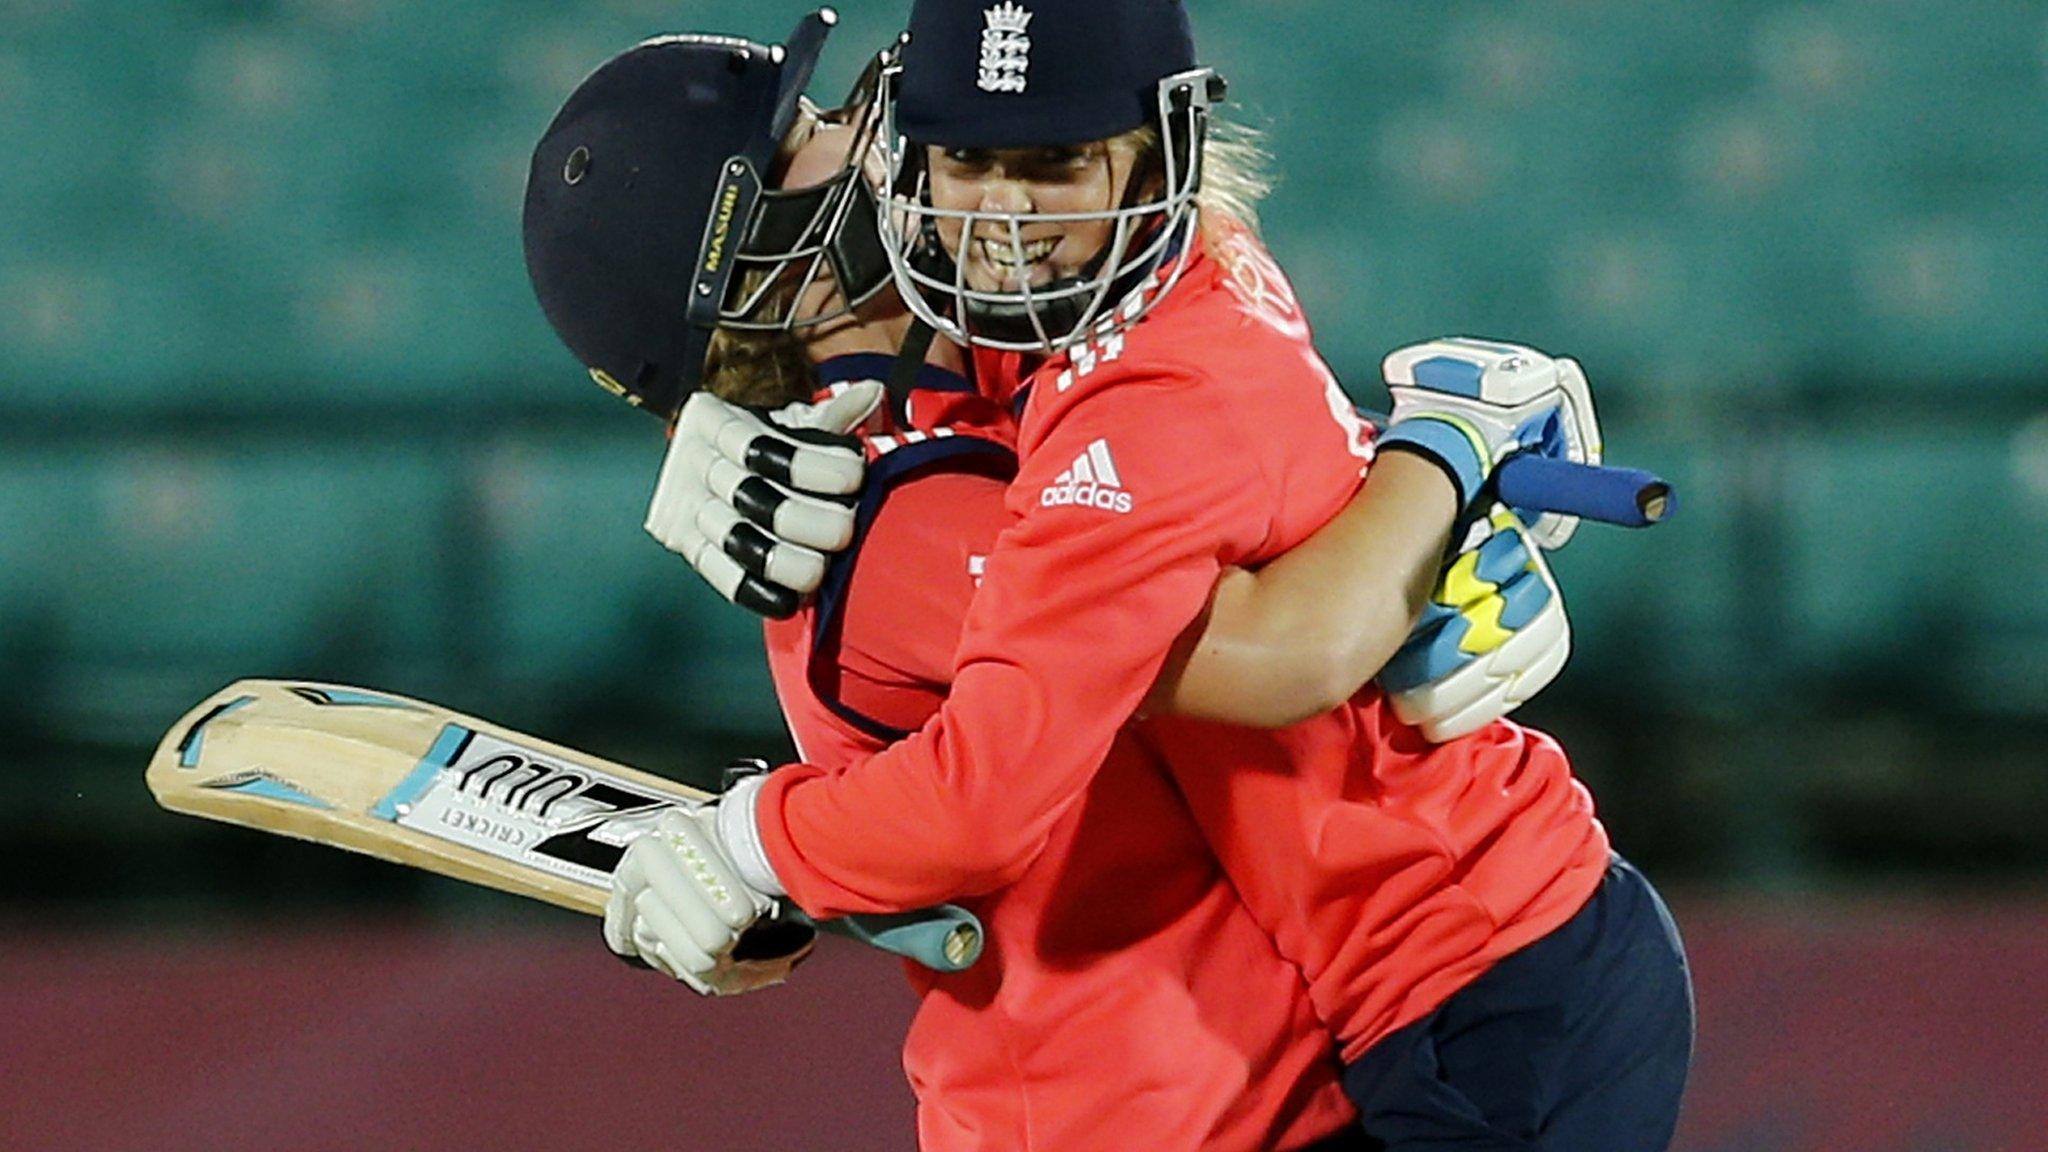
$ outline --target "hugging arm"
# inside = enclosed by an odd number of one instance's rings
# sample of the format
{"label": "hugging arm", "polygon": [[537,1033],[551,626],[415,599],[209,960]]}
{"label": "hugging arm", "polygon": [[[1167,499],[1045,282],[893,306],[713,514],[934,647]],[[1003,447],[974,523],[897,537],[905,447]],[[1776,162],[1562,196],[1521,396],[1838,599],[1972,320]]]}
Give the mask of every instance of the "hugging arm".
{"label": "hugging arm", "polygon": [[[1525,526],[1514,511],[1492,504],[1491,474],[1496,464],[1519,451],[1588,464],[1600,461],[1601,441],[1589,386],[1576,363],[1523,346],[1453,338],[1402,348],[1388,357],[1384,372],[1396,405],[1366,482],[1350,504],[1311,538],[1257,572],[1226,570],[1206,613],[1181,636],[1145,704],[1147,711],[1267,728],[1288,726],[1339,706],[1377,676],[1400,717],[1434,740],[1454,739],[1507,714],[1555,679],[1570,651],[1570,635],[1561,595],[1542,554],[1568,540],[1577,521],[1545,513]],[[1454,542],[1442,527],[1447,508],[1472,528]]]}
{"label": "hugging arm", "polygon": [[1374,464],[1359,494],[1315,535],[1256,572],[1233,568],[1223,574],[1205,616],[1183,633],[1146,702],[1147,711],[1267,728],[1288,726],[1339,706],[1373,678],[1402,645],[1429,601],[1447,545],[1456,496],[1452,483],[1434,465],[1406,454],[1391,454]]}

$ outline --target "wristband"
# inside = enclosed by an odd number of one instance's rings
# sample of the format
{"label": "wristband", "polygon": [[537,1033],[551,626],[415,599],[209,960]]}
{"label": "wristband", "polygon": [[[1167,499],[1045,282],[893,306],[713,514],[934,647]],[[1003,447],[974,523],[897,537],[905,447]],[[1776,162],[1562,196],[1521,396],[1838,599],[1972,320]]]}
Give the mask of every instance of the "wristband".
{"label": "wristband", "polygon": [[756,819],[758,794],[766,779],[766,775],[750,775],[736,781],[718,800],[715,813],[717,833],[738,871],[742,881],[759,893],[774,898],[786,897],[787,893],[767,857]]}
{"label": "wristband", "polygon": [[1405,417],[1389,426],[1377,440],[1377,450],[1405,450],[1431,461],[1444,471],[1458,491],[1460,511],[1469,508],[1478,497],[1491,470],[1491,461],[1484,437],[1467,421],[1449,413],[1430,413]]}

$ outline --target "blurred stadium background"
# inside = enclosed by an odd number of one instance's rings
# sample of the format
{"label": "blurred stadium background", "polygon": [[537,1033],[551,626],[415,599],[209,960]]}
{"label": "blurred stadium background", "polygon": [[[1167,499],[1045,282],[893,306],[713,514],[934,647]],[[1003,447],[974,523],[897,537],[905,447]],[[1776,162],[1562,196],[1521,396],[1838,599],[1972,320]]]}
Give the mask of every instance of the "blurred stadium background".
{"label": "blurred stadium background", "polygon": [[[241,674],[317,677],[400,689],[680,776],[785,745],[749,621],[719,604],[638,530],[662,443],[657,426],[589,386],[530,301],[516,231],[527,154],[557,104],[590,67],[648,33],[703,28],[776,39],[807,6],[799,0],[398,1],[0,0],[0,768],[0,930],[0,1148],[693,1147],[909,1148],[908,1097],[893,1062],[908,999],[887,961],[834,945],[787,994],[711,1006],[612,963],[589,922],[376,864],[160,814],[141,787],[145,751],[185,706]],[[1619,843],[1670,890],[1699,967],[1701,1058],[1680,1147],[1691,1152],[2048,1150],[2048,601],[2037,588],[2048,565],[2048,4],[2037,0],[1696,0],[1680,5],[1598,0],[1195,0],[1197,24],[1245,119],[1268,130],[1283,180],[1267,223],[1341,376],[1370,403],[1383,350],[1445,331],[1514,337],[1580,356],[1596,380],[1616,460],[1659,469],[1683,486],[1681,518],[1647,536],[1592,529],[1557,561],[1580,641],[1565,679],[1527,713],[1573,749]],[[901,4],[850,3],[817,92],[830,98],[898,25]],[[688,1115],[692,1083],[756,1078],[764,1095],[745,1123]]]}

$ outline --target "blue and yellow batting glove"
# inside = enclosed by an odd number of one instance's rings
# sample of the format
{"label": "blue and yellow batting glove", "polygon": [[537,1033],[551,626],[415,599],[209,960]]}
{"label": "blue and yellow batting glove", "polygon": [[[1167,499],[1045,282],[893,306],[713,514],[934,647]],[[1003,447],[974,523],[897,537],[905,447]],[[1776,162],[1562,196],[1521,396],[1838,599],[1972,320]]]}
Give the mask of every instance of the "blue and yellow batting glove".
{"label": "blue and yellow batting glove", "polygon": [[1428,739],[1441,743],[1466,735],[1502,718],[1546,687],[1563,668],[1570,651],[1570,630],[1561,593],[1541,552],[1516,514],[1497,504],[1441,575],[1430,602],[1407,640],[1377,677],[1401,721],[1419,727]]}

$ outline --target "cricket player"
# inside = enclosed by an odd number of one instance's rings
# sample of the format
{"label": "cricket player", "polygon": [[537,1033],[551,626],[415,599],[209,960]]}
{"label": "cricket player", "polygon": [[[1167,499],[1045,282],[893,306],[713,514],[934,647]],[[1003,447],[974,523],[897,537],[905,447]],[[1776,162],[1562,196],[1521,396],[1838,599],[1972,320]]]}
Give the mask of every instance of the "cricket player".
{"label": "cricket player", "polygon": [[[1168,776],[1134,736],[1113,741],[1081,807],[1052,827],[1045,853],[1011,886],[971,902],[987,929],[988,951],[972,970],[944,976],[906,965],[921,995],[904,1060],[919,1101],[919,1146],[928,1149],[1342,1149],[1366,1146],[1337,1078],[1334,1041],[1315,1015],[1299,970],[1283,959],[1228,885]],[[895,733],[921,726],[943,700],[974,579],[969,557],[992,550],[1014,461],[1012,416],[960,376],[961,354],[942,349],[905,398],[920,426],[872,439],[857,542],[835,566],[833,587],[796,618],[771,623],[767,639],[778,691],[808,762],[845,765],[883,749]],[[666,38],[636,48],[603,67],[572,96],[536,154],[536,193],[527,216],[536,285],[570,343],[625,336],[616,307],[564,284],[579,262],[620,233],[605,283],[688,288],[688,262],[664,259],[662,238],[676,234],[693,252],[715,198],[675,194],[667,165],[695,155],[712,177],[750,130],[784,142],[773,203],[808,215],[822,205],[801,193],[842,187],[858,127],[799,105],[787,129],[767,117],[749,129],[750,95],[778,79],[768,48],[715,38]],[[844,238],[811,238],[844,249],[809,301],[759,301],[780,318],[741,340],[713,342],[706,388],[770,402],[827,399],[784,417],[807,426],[849,427],[873,409],[908,317],[896,295],[837,290],[839,275],[859,276]],[[779,980],[802,953],[741,962],[731,975],[748,986]],[[779,319],[800,316],[801,381],[789,376]],[[674,324],[639,329],[636,352],[649,360]],[[572,185],[561,173],[580,148],[589,167]],[[699,394],[689,410],[745,414]],[[643,219],[625,200],[646,195],[657,214]],[[634,179],[607,183],[599,174],[614,164]],[[647,957],[671,968],[670,951],[657,943]],[[699,131],[682,149],[679,128]]]}
{"label": "cricket player", "polygon": [[[905,300],[940,330],[1017,364],[1022,466],[1010,498],[1019,519],[991,557],[961,645],[953,690],[937,721],[882,755],[828,778],[791,766],[755,790],[752,820],[720,812],[741,876],[803,903],[926,902],[985,882],[1031,852],[1030,824],[1067,795],[1054,778],[1104,712],[1136,707],[1176,628],[1198,610],[1215,563],[1242,563],[1322,522],[1355,487],[1342,472],[1351,443],[1315,398],[1330,385],[1282,277],[1246,229],[1195,212],[1211,79],[1197,62],[1184,10],[1173,0],[973,6],[917,3],[890,108],[891,184],[881,221]],[[1368,1130],[1392,1146],[1664,1148],[1673,1131],[1692,1039],[1690,991],[1675,930],[1648,882],[1616,857],[1556,742],[1505,722],[1446,745],[1429,744],[1372,692],[1280,734],[1162,719],[1146,722],[1245,903],[1308,977],[1319,1011],[1343,1043],[1347,1083]],[[1526,348],[1425,348],[1378,443],[1377,471],[1401,456],[1436,464],[1446,485],[1445,521],[1483,496],[1487,471],[1536,427],[1575,424],[1575,395]],[[841,838],[853,828],[902,832],[888,857]],[[1102,460],[1114,459],[1116,499],[1102,501]],[[884,812],[901,792],[934,801]],[[965,864],[945,853],[970,843],[984,848]]]}
{"label": "cricket player", "polygon": [[[1288,1148],[1327,1133],[1332,1149],[1361,1139],[1335,1081],[1334,1042],[1313,1015],[1297,970],[1282,960],[1227,886],[1156,761],[1135,738],[1117,741],[1091,790],[1091,803],[1129,830],[1113,837],[1077,818],[1065,822],[1029,877],[976,905],[990,934],[990,957],[970,973],[941,977],[912,967],[924,1004],[907,1048],[927,1147]],[[799,618],[770,624],[771,655],[781,696],[808,760],[833,765],[872,753],[937,710],[973,583],[972,566],[1009,518],[1002,499],[1013,464],[1011,415],[959,377],[960,352],[942,344],[911,390],[903,407],[919,425],[908,434],[868,439],[875,462],[861,507],[859,543],[836,567],[833,587]],[[620,239],[600,284],[687,291],[687,264],[662,250],[671,232],[694,245],[707,221],[679,206],[709,203],[668,183],[684,124],[703,114],[644,94],[716,93],[720,83],[739,88],[729,57],[769,51],[722,40],[669,38],[636,48],[599,71],[572,99],[536,155],[536,195],[528,212],[536,285],[570,343],[653,360],[674,326],[655,324],[616,344],[638,301],[594,299],[563,286],[594,250]],[[778,301],[742,285],[750,305],[733,309],[711,344],[708,391],[774,405],[808,398],[822,382],[827,400],[780,414],[807,427],[845,426],[870,409],[909,316],[896,297],[865,290],[858,236],[814,234],[766,216],[827,219],[868,139],[855,116],[796,105],[790,127],[762,129],[784,143],[780,177],[753,234],[782,233],[786,244],[750,257],[813,287]],[[1336,664],[1312,660],[1298,638],[1330,633],[1341,616],[1275,629],[1258,586],[1290,581],[1285,569],[1257,576],[1238,571],[1211,624],[1209,651],[1166,682],[1161,708],[1216,697],[1213,713],[1257,723],[1261,707],[1312,713]],[[736,426],[750,415],[701,393],[688,403],[668,471],[698,462],[688,448],[721,439],[705,418]],[[1105,903],[1102,895],[1135,871],[1156,879],[1150,893]],[[645,197],[662,215],[642,222],[606,192]],[[614,378],[646,380],[624,355],[594,369]],[[686,142],[715,167],[731,147],[690,136]],[[792,958],[752,965],[755,980],[778,979]],[[607,185],[599,173],[622,160],[635,179]],[[801,331],[802,379],[791,372],[791,330]],[[814,277],[825,251],[834,267]]]}
{"label": "cricket player", "polygon": [[[1014,355],[1035,337],[1050,355],[1003,383],[1000,365],[980,374],[984,394],[1021,401],[1023,464],[1009,497],[1018,520],[989,555],[945,705],[937,719],[895,749],[836,773],[789,767],[637,855],[674,854],[682,890],[632,892],[634,946],[696,948],[716,974],[740,928],[781,891],[813,910],[906,907],[1014,883],[1045,853],[1181,630],[1200,610],[1222,562],[1260,562],[1334,512],[1354,488],[1363,444],[1343,418],[1281,279],[1246,231],[1191,226],[1202,120],[1191,50],[1152,34],[1179,18],[1177,5],[1109,30],[1052,37],[1054,59],[1113,47],[1160,80],[1154,172],[1133,176],[1151,145],[1124,132],[1095,137],[1118,101],[1143,107],[1117,79],[1093,94],[1059,89],[1092,70],[1051,68],[1053,94],[974,125],[977,98],[963,87],[917,101],[918,47],[970,42],[929,4],[915,18],[901,97],[907,132],[943,147],[921,155],[916,191],[889,208],[929,218],[914,229],[921,269],[897,246],[897,275],[920,295],[942,291],[949,258],[953,335]],[[1188,750],[1175,774],[1255,913],[1310,976],[1318,1004],[1343,1039],[1366,1117],[1423,1126],[1385,1134],[1390,1142],[1434,1139],[1432,1125],[1472,1125],[1504,1141],[1522,1128],[1588,1147],[1646,1147],[1642,1089],[1622,1069],[1615,1090],[1529,1097],[1561,1068],[1593,1074],[1582,1037],[1517,1036],[1517,1068],[1538,1048],[1555,1058],[1529,1075],[1500,1077],[1501,1057],[1423,1067],[1415,1055],[1518,1014],[1512,994],[1532,983],[1523,967],[1597,994],[1639,974],[1589,965],[1647,936],[1672,961],[1645,1004],[1661,1013],[1634,1048],[1616,1043],[1612,1022],[1594,1038],[1630,1055],[1686,1029],[1682,964],[1653,895],[1624,866],[1607,867],[1605,841],[1553,744],[1505,725],[1480,749],[1432,751],[1373,693],[1278,737],[1159,730]],[[1441,471],[1442,525],[1481,493],[1486,469],[1523,434],[1544,394],[1491,395],[1489,349],[1431,357],[1382,441]],[[1019,5],[986,11],[976,89],[1018,97]],[[997,118],[1040,134],[1027,147],[976,134]],[[1633,1116],[1628,1133],[1584,1126],[1580,1116],[1599,1109]],[[1360,501],[1401,468],[1390,452],[1375,467]],[[1583,943],[1567,930],[1584,920],[1595,928],[1568,965],[1550,953]],[[1457,1070],[1446,1100],[1409,1099]],[[1219,482],[1191,483],[1176,463],[1191,457]],[[1551,995],[1561,1034],[1581,1004]],[[1080,27],[1105,15],[1036,5]],[[1121,206],[1085,216],[1060,200]],[[1086,643],[1053,644],[1068,620]],[[1286,451],[1245,433],[1274,428]],[[1201,335],[1232,336],[1188,354]],[[1208,753],[1214,772],[1190,772]]]}

